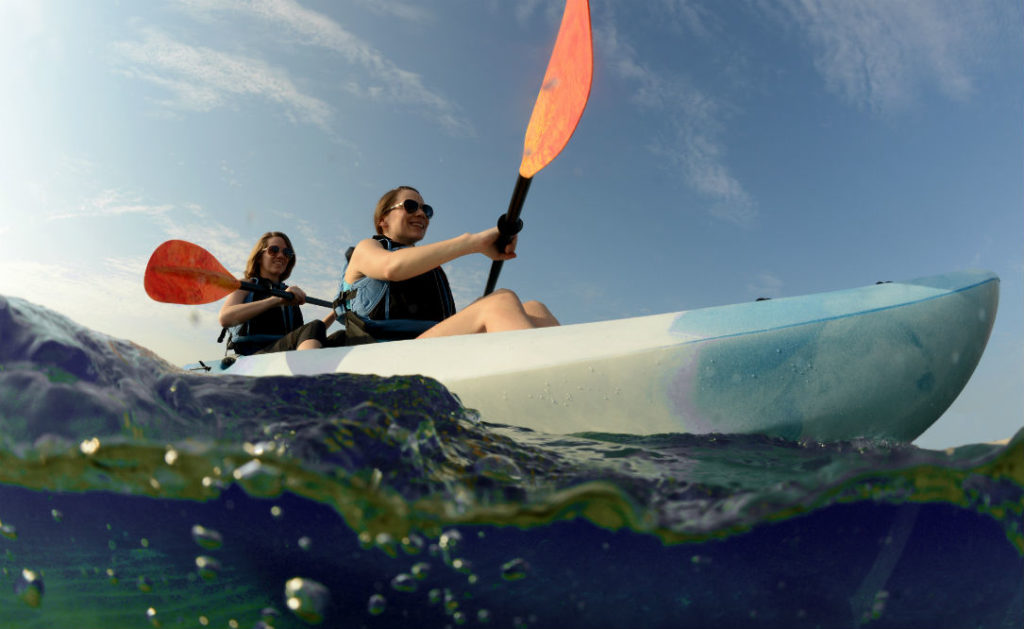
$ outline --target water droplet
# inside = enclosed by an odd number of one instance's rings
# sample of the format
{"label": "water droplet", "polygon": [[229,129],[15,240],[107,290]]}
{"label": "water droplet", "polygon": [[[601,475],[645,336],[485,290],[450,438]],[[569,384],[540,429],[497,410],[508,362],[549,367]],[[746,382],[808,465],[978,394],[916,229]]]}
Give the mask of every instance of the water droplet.
{"label": "water droplet", "polygon": [[441,602],[442,598],[442,594],[441,590],[437,588],[432,588],[428,593],[428,602],[431,604],[437,604]]}
{"label": "water droplet", "polygon": [[88,455],[92,455],[96,453],[100,447],[100,443],[99,439],[94,437],[94,438],[83,440],[80,445],[80,449],[82,453]]}
{"label": "water droplet", "polygon": [[280,471],[275,467],[264,463],[254,458],[233,471],[233,477],[252,496],[262,497],[277,496],[282,492],[282,480]]}
{"label": "water droplet", "polygon": [[223,543],[223,539],[220,533],[215,530],[206,528],[197,524],[192,527],[191,534],[194,541],[201,547],[210,550],[215,550],[220,548]]}
{"label": "water droplet", "polygon": [[275,505],[271,507],[270,512],[272,516],[277,519],[281,518],[283,515],[283,511],[280,506]]}
{"label": "water droplet", "polygon": [[418,562],[412,566],[411,570],[411,574],[418,580],[425,580],[429,575],[430,565],[424,562]]}
{"label": "water droplet", "polygon": [[280,616],[280,612],[274,607],[264,607],[260,612],[261,620],[271,625],[273,625]]}
{"label": "water droplet", "polygon": [[45,589],[43,581],[40,575],[34,571],[27,569],[23,569],[14,584],[14,592],[18,598],[33,608],[37,608],[41,605],[42,599]]}
{"label": "water droplet", "polygon": [[329,590],[323,585],[310,579],[296,577],[287,581],[285,585],[285,597],[287,605],[290,611],[302,620],[311,624],[318,624],[323,622],[325,613],[330,597]]}
{"label": "water droplet", "polygon": [[462,541],[462,534],[456,529],[450,529],[450,530],[443,532],[439,539],[439,545],[442,551],[446,553],[454,553],[461,547]]}
{"label": "water droplet", "polygon": [[374,594],[369,598],[368,605],[368,612],[374,616],[382,614],[386,608],[386,600],[384,596],[379,594]]}
{"label": "water droplet", "polygon": [[491,619],[491,615],[489,611],[485,609],[480,609],[477,613],[477,619],[479,623],[485,624],[489,623]]}
{"label": "water droplet", "polygon": [[394,590],[404,592],[415,592],[418,586],[415,578],[411,574],[403,573],[398,575],[391,580],[391,586]]}
{"label": "water droplet", "polygon": [[220,563],[216,559],[206,556],[197,556],[195,562],[199,576],[208,581],[216,578],[222,569]]}
{"label": "water droplet", "polygon": [[304,536],[299,538],[298,542],[298,546],[304,551],[309,551],[312,546],[312,540],[308,536]]}
{"label": "water droplet", "polygon": [[149,607],[146,612],[146,617],[150,624],[155,627],[160,627],[160,622],[156,611],[154,607]]}
{"label": "water droplet", "polygon": [[444,611],[449,614],[456,612],[458,610],[459,606],[455,596],[450,589],[446,588],[444,590]]}
{"label": "water droplet", "polygon": [[117,572],[112,568],[108,568],[106,571],[109,581],[113,586],[119,584],[119,577]]}
{"label": "water droplet", "polygon": [[501,566],[502,578],[508,581],[520,580],[526,577],[528,569],[528,565],[526,561],[520,558],[516,558],[505,563]]}
{"label": "water droplet", "polygon": [[59,523],[62,522],[64,516],[62,512],[56,509],[51,509],[51,515],[54,521]]}
{"label": "water droplet", "polygon": [[10,524],[0,524],[0,535],[8,539],[16,540],[18,536],[16,528]]}
{"label": "water droplet", "polygon": [[474,462],[473,471],[480,475],[502,483],[509,483],[521,480],[523,476],[519,467],[508,457],[501,455],[493,454],[489,454]]}
{"label": "water droplet", "polygon": [[464,574],[470,574],[472,570],[472,566],[469,561],[461,558],[455,558],[450,563],[451,567],[457,571]]}
{"label": "water droplet", "polygon": [[165,463],[169,466],[173,466],[176,462],[179,456],[176,450],[169,448],[166,452],[164,457]]}
{"label": "water droplet", "polygon": [[421,553],[425,545],[424,539],[420,536],[414,533],[402,538],[401,545],[404,552],[409,555],[417,555]]}

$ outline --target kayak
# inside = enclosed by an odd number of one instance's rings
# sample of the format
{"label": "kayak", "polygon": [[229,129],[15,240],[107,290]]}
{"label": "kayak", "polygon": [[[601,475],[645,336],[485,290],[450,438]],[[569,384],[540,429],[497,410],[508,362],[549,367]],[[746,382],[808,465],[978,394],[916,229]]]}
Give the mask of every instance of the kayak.
{"label": "kayak", "polygon": [[887,282],[858,288],[648,316],[548,328],[275,353],[202,363],[210,374],[257,376],[337,374],[420,375],[437,379],[483,420],[552,433],[610,432],[645,435],[663,433],[755,433],[795,440],[833,441],[860,438],[912,441],[934,423],[961,392],[979,361],[991,332],[998,304],[999,278],[985,271],[961,271],[902,282]]}

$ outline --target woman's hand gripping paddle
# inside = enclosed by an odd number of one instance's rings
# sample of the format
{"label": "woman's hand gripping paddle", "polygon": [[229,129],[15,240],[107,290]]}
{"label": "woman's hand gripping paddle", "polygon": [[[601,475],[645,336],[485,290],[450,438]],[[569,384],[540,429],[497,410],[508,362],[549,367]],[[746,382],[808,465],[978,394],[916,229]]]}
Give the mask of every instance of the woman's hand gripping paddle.
{"label": "woman's hand gripping paddle", "polygon": [[[567,0],[560,28],[541,88],[526,131],[523,156],[517,179],[507,212],[499,218],[498,226],[501,233],[496,244],[499,251],[503,250],[523,225],[519,217],[533,176],[553,160],[566,145],[573,133],[584,110],[589,96],[593,71],[592,41],[588,0]],[[493,292],[503,264],[499,259],[492,264],[484,295]]]}
{"label": "woman's hand gripping paddle", "polygon": [[[166,303],[194,305],[216,302],[238,289],[269,294],[287,299],[295,298],[293,294],[285,291],[265,288],[253,283],[240,281],[228,272],[211,253],[199,246],[182,240],[172,240],[162,243],[152,254],[145,273],[144,283],[147,294],[154,300]],[[330,308],[333,303],[306,296],[306,302]]]}

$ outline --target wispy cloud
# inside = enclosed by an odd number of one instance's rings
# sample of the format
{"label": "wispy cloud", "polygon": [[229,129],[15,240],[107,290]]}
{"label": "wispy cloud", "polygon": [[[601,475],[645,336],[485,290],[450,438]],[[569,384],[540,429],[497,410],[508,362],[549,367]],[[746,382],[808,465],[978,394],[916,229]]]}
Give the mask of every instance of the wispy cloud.
{"label": "wispy cloud", "polygon": [[433,16],[427,10],[415,3],[396,0],[358,0],[359,4],[376,13],[414,22],[422,22],[430,20]]}
{"label": "wispy cloud", "polygon": [[175,98],[162,103],[170,108],[198,111],[208,111],[218,107],[235,106],[244,97],[256,96],[284,106],[288,116],[297,121],[312,124],[328,130],[332,111],[325,102],[301,92],[291,80],[286,70],[272,66],[259,59],[222,52],[209,48],[182,43],[155,29],[144,29],[142,41],[124,41],[113,44],[113,49],[125,63],[122,71],[125,75],[150,82],[173,93]]}
{"label": "wispy cloud", "polygon": [[700,91],[682,76],[659,73],[641,63],[632,45],[623,39],[613,24],[609,21],[595,28],[595,45],[613,75],[634,85],[632,99],[638,107],[658,112],[658,117],[672,121],[648,145],[648,149],[662,160],[665,165],[679,171],[688,186],[709,201],[708,214],[718,219],[743,227],[752,226],[758,215],[757,205],[737,178],[731,174],[725,159],[726,149],[720,138],[723,126],[721,119],[731,108]]}
{"label": "wispy cloud", "polygon": [[107,189],[81,203],[76,209],[69,211],[56,212],[47,216],[47,220],[59,220],[83,218],[116,216],[132,214],[159,215],[168,212],[173,206],[164,204],[158,205],[145,203],[140,197],[115,189]]}
{"label": "wispy cloud", "polygon": [[857,107],[884,113],[900,111],[910,106],[923,90],[936,89],[951,99],[965,99],[973,93],[972,69],[984,60],[979,51],[998,26],[996,3],[964,3],[957,0],[938,0],[927,2],[879,2],[872,0],[846,0],[839,2],[824,0],[786,0],[779,19],[796,23],[805,33],[814,51],[815,65],[829,89]]}
{"label": "wispy cloud", "polygon": [[[340,55],[350,63],[365,69],[365,75],[357,79],[350,79],[344,86],[349,93],[372,100],[389,100],[420,109],[440,124],[449,132],[456,135],[472,135],[472,126],[461,114],[457,106],[440,94],[427,87],[419,74],[401,68],[375,48],[324,14],[303,7],[293,0],[258,0],[251,2],[241,2],[237,0],[182,0],[182,4],[193,11],[208,14],[219,11],[229,11],[251,17],[273,25],[275,34],[301,44],[328,49]],[[417,14],[415,7],[395,2],[377,2],[377,9],[400,13],[404,17]]]}

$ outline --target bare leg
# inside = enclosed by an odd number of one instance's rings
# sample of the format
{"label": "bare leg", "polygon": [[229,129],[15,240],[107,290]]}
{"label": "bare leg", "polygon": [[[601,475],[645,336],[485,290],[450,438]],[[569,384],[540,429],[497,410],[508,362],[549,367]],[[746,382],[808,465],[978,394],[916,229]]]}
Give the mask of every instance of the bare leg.
{"label": "bare leg", "polygon": [[501,289],[491,294],[477,300],[461,311],[439,323],[421,334],[419,338],[425,338],[485,332],[492,332],[533,328],[535,326],[530,315],[514,293],[505,289]]}
{"label": "bare leg", "polygon": [[534,327],[551,327],[561,325],[558,321],[545,305],[538,301],[532,300],[523,303],[524,310],[531,321]]}
{"label": "bare leg", "polygon": [[322,347],[322,345],[319,340],[313,339],[307,339],[298,345],[297,350],[303,350],[318,349]]}

